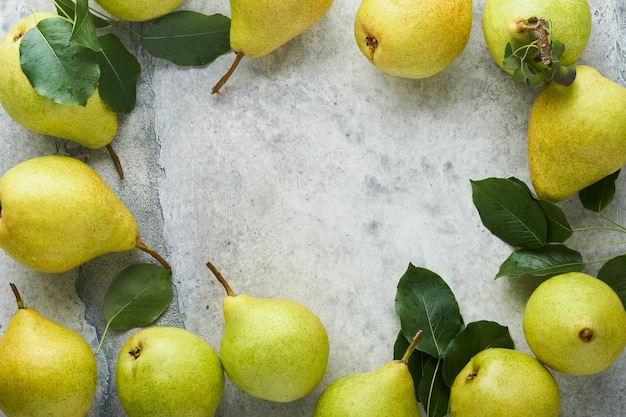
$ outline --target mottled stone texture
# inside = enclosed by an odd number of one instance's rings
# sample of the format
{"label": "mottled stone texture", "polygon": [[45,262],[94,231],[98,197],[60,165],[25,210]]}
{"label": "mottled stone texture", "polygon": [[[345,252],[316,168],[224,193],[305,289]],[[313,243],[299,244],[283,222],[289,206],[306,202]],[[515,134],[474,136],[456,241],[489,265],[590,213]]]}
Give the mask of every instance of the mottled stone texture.
{"label": "mottled stone texture", "polygon": [[[515,84],[491,59],[483,40],[480,21],[484,0],[475,1],[473,30],[465,52],[443,72],[424,81],[393,78],[377,70],[358,51],[351,31],[358,0],[337,1],[326,17],[310,30],[265,58],[244,60],[218,98],[209,92],[234,59],[229,53],[204,68],[181,68],[148,55],[133,37],[119,28],[115,31],[142,64],[136,110],[120,119],[120,131],[113,144],[124,166],[127,180],[120,183],[106,150],[88,150],[68,142],[27,132],[0,110],[0,173],[26,158],[47,154],[64,154],[80,158],[95,168],[137,217],[143,240],[166,256],[174,268],[175,300],[157,325],[185,326],[218,348],[223,325],[220,302],[225,294],[204,264],[209,260],[221,269],[237,292],[262,297],[289,297],[305,303],[326,323],[332,345],[327,377],[313,394],[290,404],[276,404],[249,397],[228,382],[218,416],[308,417],[322,388],[346,373],[370,370],[389,360],[399,325],[394,309],[395,285],[410,263],[432,269],[444,278],[455,293],[466,322],[487,318],[508,326],[518,349],[528,351],[520,325],[524,302],[539,280],[493,280],[499,266],[512,250],[484,229],[471,200],[470,179],[513,176],[528,182],[526,154],[526,122],[536,92]],[[16,308],[8,284],[15,281],[31,308],[82,333],[95,349],[105,326],[102,310],[103,294],[120,271],[134,262],[152,262],[148,255],[136,251],[102,256],[71,272],[54,276],[28,271],[0,252],[0,334]],[[606,371],[594,377],[572,378],[556,375],[562,391],[563,417],[618,416],[625,410],[626,357]],[[597,68],[606,76],[626,86],[626,7],[623,0],[590,0],[594,24],[590,42],[580,62]],[[90,417],[120,417],[124,415],[115,394],[114,374],[117,352],[131,332],[110,332],[99,355],[100,387]],[[0,2],[0,28],[4,34],[15,21],[30,12],[29,1],[5,0]],[[231,14],[227,0],[186,0],[180,8],[211,14]],[[561,204],[574,226],[599,225],[599,221],[574,199]],[[611,217],[619,219],[626,204],[623,179],[619,179],[617,199],[609,209]],[[581,249],[588,260],[615,255],[615,249]],[[35,9],[54,11],[51,0],[33,0]],[[599,236],[583,235],[576,241],[592,241]]]}

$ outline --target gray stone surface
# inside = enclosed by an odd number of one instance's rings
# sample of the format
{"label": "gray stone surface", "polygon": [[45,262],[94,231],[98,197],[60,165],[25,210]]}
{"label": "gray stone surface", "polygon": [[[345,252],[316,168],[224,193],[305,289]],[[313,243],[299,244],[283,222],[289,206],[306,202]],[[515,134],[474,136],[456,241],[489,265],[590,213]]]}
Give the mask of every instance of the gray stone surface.
{"label": "gray stone surface", "polygon": [[[470,179],[515,176],[527,182],[526,121],[536,92],[516,84],[492,62],[482,38],[480,20],[484,1],[475,1],[473,30],[466,50],[443,72],[426,80],[405,80],[384,75],[369,63],[356,48],[351,27],[358,0],[336,1],[328,15],[311,29],[263,59],[245,59],[218,98],[209,91],[233,60],[230,53],[204,68],[181,68],[147,55],[133,38],[120,31],[119,35],[142,64],[136,110],[120,119],[120,131],[113,144],[126,170],[126,182],[119,182],[106,150],[87,150],[65,141],[30,133],[0,111],[0,173],[24,159],[47,154],[64,154],[80,158],[95,168],[136,216],[144,241],[165,255],[174,268],[175,300],[157,324],[182,326],[201,335],[217,350],[223,326],[221,300],[225,293],[204,265],[208,259],[219,267],[237,292],[263,297],[285,296],[306,303],[326,323],[331,343],[330,363],[323,383],[310,395],[293,403],[277,404],[249,397],[228,382],[217,416],[310,416],[320,390],[341,375],[373,369],[390,360],[399,323],[394,311],[395,288],[409,262],[435,271],[445,279],[455,293],[466,322],[487,318],[508,326],[518,349],[528,352],[520,325],[525,301],[540,280],[492,279],[511,249],[484,229],[471,200]],[[26,270],[0,251],[0,334],[16,308],[7,282],[16,282],[28,304],[46,316],[79,331],[95,349],[105,326],[101,311],[104,293],[118,273],[133,262],[152,262],[146,254],[136,251],[102,256],[68,273],[51,276]],[[624,354],[609,370],[592,377],[556,376],[562,392],[562,417],[605,417],[621,415],[625,409],[626,359]],[[590,0],[594,22],[591,40],[580,62],[598,68],[604,75],[626,86],[626,7],[622,0]],[[124,415],[113,389],[116,354],[131,332],[110,332],[98,357],[101,384],[90,417],[119,417]],[[0,28],[4,34],[13,23],[30,11],[29,1],[0,1]],[[599,220],[572,199],[561,204],[574,226],[599,225]],[[186,0],[180,8],[206,13],[230,14],[227,0]],[[623,222],[626,202],[623,177],[609,214]],[[581,248],[587,260],[618,254],[618,248]],[[53,11],[51,0],[32,0],[34,9]],[[595,236],[582,235],[577,241],[593,241]]]}

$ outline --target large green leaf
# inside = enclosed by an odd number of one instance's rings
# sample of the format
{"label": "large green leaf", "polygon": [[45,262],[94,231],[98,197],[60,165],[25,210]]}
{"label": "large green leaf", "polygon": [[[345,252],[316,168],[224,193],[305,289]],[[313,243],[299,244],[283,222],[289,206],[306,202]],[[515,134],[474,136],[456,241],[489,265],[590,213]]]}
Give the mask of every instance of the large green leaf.
{"label": "large green leaf", "polygon": [[77,0],[76,4],[72,34],[71,33],[70,41],[78,44],[98,52],[102,49],[100,45],[93,20],[89,10],[88,0]]}
{"label": "large green leaf", "polygon": [[141,34],[140,41],[144,49],[153,56],[165,59],[181,66],[201,66],[211,62],[220,56],[230,51],[230,19],[225,16],[218,14],[208,16],[203,14],[191,11],[178,11],[166,15],[156,20]]}
{"label": "large green leaf", "polygon": [[109,33],[100,37],[99,41],[103,49],[98,55],[101,74],[99,88],[99,92],[102,99],[106,103],[117,113],[129,113],[135,107],[136,101],[136,89],[138,76],[140,75],[141,69],[140,65],[135,56],[127,50],[116,35]]}
{"label": "large green leaf", "polygon": [[547,229],[547,234],[546,241],[550,243],[560,243],[564,242],[571,237],[573,231],[569,223],[565,214],[561,208],[552,202],[547,200],[539,199],[538,203],[543,211],[546,219]]}
{"label": "large green leaf", "polygon": [[606,262],[601,268],[598,273],[598,278],[607,283],[619,296],[624,306],[626,307],[626,255],[621,255]]}
{"label": "large green leaf", "polygon": [[445,384],[450,387],[458,374],[474,355],[483,350],[490,347],[501,347],[513,349],[514,343],[510,335],[508,328],[492,321],[476,321],[468,324],[466,328],[457,335],[448,348],[444,357],[443,370],[443,376]]}
{"label": "large green leaf", "polygon": [[448,407],[450,391],[444,382],[442,375],[442,359],[431,357],[426,361],[424,365],[422,378],[418,387],[418,398],[426,411],[428,417],[444,417],[448,412]]}
{"label": "large green leaf", "polygon": [[418,350],[425,352],[436,358],[442,357],[448,345],[464,327],[463,320],[456,300],[451,290],[441,277],[427,269],[419,268],[409,264],[408,269],[399,281],[395,301],[395,308],[401,322],[401,332],[409,341],[421,329],[423,334],[417,346]]}
{"label": "large green leaf", "polygon": [[615,183],[619,175],[620,169],[614,173],[598,181],[582,190],[578,193],[579,199],[584,207],[588,210],[596,212],[600,212],[610,204],[615,195],[616,188]]}
{"label": "large green leaf", "polygon": [[522,249],[515,251],[505,260],[495,278],[505,277],[516,278],[526,275],[537,276],[546,276],[560,273],[581,271],[584,267],[583,259],[580,253],[563,245],[547,245],[538,249]]}
{"label": "large green leaf", "polygon": [[546,244],[547,234],[547,222],[543,211],[536,199],[528,192],[527,188],[519,184],[517,180],[498,178],[487,178],[487,179],[471,182],[473,192],[472,197],[475,206],[485,227],[498,237],[510,245],[525,248],[538,248]]}
{"label": "large green leaf", "polygon": [[57,103],[71,105],[85,105],[97,87],[100,74],[96,54],[93,50],[69,41],[74,25],[66,19],[58,17],[42,19],[35,28],[27,31],[20,42],[20,61],[22,69],[37,93]]}
{"label": "large green leaf", "polygon": [[136,264],[125,269],[112,283],[104,297],[103,306],[104,316],[108,327],[121,330],[127,330],[148,325],[155,321],[168,307],[174,294],[169,270],[153,264]]}

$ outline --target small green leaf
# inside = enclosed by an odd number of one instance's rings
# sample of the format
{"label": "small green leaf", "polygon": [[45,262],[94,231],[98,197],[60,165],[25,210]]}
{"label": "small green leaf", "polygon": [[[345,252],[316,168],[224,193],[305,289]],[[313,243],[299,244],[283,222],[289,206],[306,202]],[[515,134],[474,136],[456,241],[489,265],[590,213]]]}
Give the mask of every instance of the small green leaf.
{"label": "small green leaf", "polygon": [[89,10],[88,0],[77,0],[76,4],[73,29],[70,39],[70,41],[98,52],[102,49],[98,40],[94,23]]}
{"label": "small green leaf", "polygon": [[623,305],[626,307],[626,255],[621,255],[610,260],[602,266],[598,273],[598,278],[606,283],[617,293],[621,300]]}
{"label": "small green leaf", "polygon": [[562,245],[547,245],[538,249],[521,249],[513,252],[501,266],[496,278],[504,277],[517,278],[527,275],[536,276],[546,276],[560,273],[581,271],[584,267],[583,259],[579,252]]}
{"label": "small green leaf", "polygon": [[571,237],[573,231],[562,209],[554,203],[547,200],[539,199],[538,202],[544,213],[547,224],[547,236],[546,241],[550,243],[560,243],[564,242]]}
{"label": "small green leaf", "polygon": [[100,43],[103,48],[102,52],[98,54],[98,60],[100,67],[101,74],[99,88],[100,95],[104,102],[108,104],[115,113],[129,113],[135,107],[136,101],[136,89],[138,76],[140,75],[141,67],[135,56],[127,50],[116,35],[109,33],[100,37]]}
{"label": "small green leaf", "polygon": [[522,186],[515,180],[498,178],[488,178],[483,180],[471,181],[473,193],[473,202],[485,227],[502,240],[511,245],[530,249],[542,247],[546,242],[547,236],[547,225],[544,213],[535,198],[531,195],[526,187]]}
{"label": "small green leaf", "polygon": [[443,370],[443,376],[445,384],[450,387],[458,374],[474,355],[483,350],[490,347],[500,347],[514,349],[514,343],[510,335],[509,328],[492,321],[476,321],[468,324],[466,328],[457,335],[450,345],[444,357]]}
{"label": "small green leaf", "polygon": [[450,389],[444,382],[442,375],[442,360],[431,357],[424,363],[423,375],[418,387],[418,398],[426,411],[428,417],[444,417],[448,412],[448,408],[450,393]]}
{"label": "small green leaf", "polygon": [[[69,19],[76,15],[76,6],[74,2],[70,0],[53,0],[58,14]],[[109,26],[110,24],[109,22],[92,14],[91,15],[91,19],[94,24],[95,28],[101,28]]]}
{"label": "small green leaf", "polygon": [[181,66],[201,66],[211,62],[220,56],[230,51],[230,18],[217,14],[209,16],[200,13],[189,11],[178,11],[166,15],[156,20],[141,34],[140,41],[145,50],[153,56],[165,59]]}
{"label": "small green leaf", "polygon": [[61,104],[85,106],[88,100],[93,94],[97,86],[100,74],[96,55],[94,51],[69,41],[72,30],[72,24],[64,18],[52,17],[41,20],[34,29],[28,30],[21,40],[20,45],[20,64],[24,73],[37,93],[53,101]]}
{"label": "small green leaf", "polygon": [[610,204],[614,198],[616,189],[615,184],[620,172],[620,169],[614,173],[602,179],[580,191],[578,194],[583,207],[594,212],[600,212]]}
{"label": "small green leaf", "polygon": [[104,317],[108,323],[107,327],[120,330],[128,330],[134,328],[147,326],[152,323],[169,307],[173,294],[173,289],[169,271],[162,267],[152,264],[136,264],[125,269],[112,283],[104,297],[103,303]]}
{"label": "small green leaf", "polygon": [[[419,383],[422,377],[424,364],[431,356],[416,349],[411,355],[407,364],[410,373],[414,382],[416,399],[419,393],[417,392]],[[410,343],[400,331],[394,345],[394,360],[401,360],[404,354],[409,347]]]}
{"label": "small green leaf", "polygon": [[442,357],[448,345],[461,330],[464,326],[457,302],[450,288],[438,275],[424,268],[418,268],[409,263],[408,269],[399,281],[395,301],[396,312],[400,319],[402,333],[409,341],[420,330],[424,331],[416,349],[438,358]]}
{"label": "small green leaf", "polygon": [[576,75],[576,70],[575,65],[565,66],[561,65],[559,61],[553,61],[551,65],[552,73],[552,81],[558,84],[565,86],[570,86],[574,82]]}
{"label": "small green leaf", "polygon": [[555,61],[559,61],[562,55],[564,54],[565,50],[565,45],[561,42],[557,40],[553,40],[550,45],[550,55],[552,59],[553,63]]}

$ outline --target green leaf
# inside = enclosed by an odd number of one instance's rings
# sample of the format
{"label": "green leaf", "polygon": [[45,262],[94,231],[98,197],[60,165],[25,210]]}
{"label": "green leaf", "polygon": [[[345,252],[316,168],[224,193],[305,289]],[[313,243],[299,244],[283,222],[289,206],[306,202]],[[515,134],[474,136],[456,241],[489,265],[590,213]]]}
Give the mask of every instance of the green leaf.
{"label": "green leaf", "polygon": [[550,55],[552,59],[553,63],[555,61],[559,61],[562,55],[564,54],[565,50],[565,45],[561,42],[557,40],[553,40],[550,45]]}
{"label": "green leaf", "polygon": [[70,39],[70,41],[78,44],[98,52],[102,49],[98,40],[94,23],[89,10],[88,0],[77,0],[75,11],[73,30]]}
{"label": "green leaf", "polygon": [[574,81],[576,77],[576,70],[575,65],[565,66],[561,65],[559,61],[553,61],[551,65],[552,73],[552,81],[558,84],[565,86],[570,86]]}
{"label": "green leaf", "polygon": [[547,200],[540,199],[537,200],[545,215],[547,226],[547,234],[546,241],[550,243],[560,243],[564,242],[571,237],[573,231],[562,209],[554,203]]}
{"label": "green leaf", "polygon": [[26,32],[20,43],[20,61],[22,69],[37,93],[57,103],[71,105],[85,105],[96,89],[100,75],[96,54],[94,51],[69,41],[72,30],[72,24],[66,19],[54,17],[41,20],[36,27]]}
{"label": "green leaf", "polygon": [[100,95],[104,102],[108,104],[115,113],[129,113],[135,107],[136,101],[136,89],[138,76],[140,75],[141,69],[140,65],[135,56],[127,50],[116,35],[109,33],[100,37],[100,43],[103,48],[102,52],[98,54],[98,60],[100,67],[101,74],[99,88]]}
{"label": "green leaf", "polygon": [[[416,350],[411,355],[407,364],[410,373],[414,382],[416,399],[418,395],[418,389],[419,383],[422,377],[424,364],[431,356],[426,353]],[[394,360],[401,360],[404,354],[409,347],[410,343],[404,335],[400,331],[394,345]]]}
{"label": "green leaf", "polygon": [[424,363],[423,375],[418,387],[418,398],[426,411],[428,417],[442,417],[446,415],[448,411],[448,406],[450,394],[450,389],[444,382],[442,375],[442,360],[431,357]]}
{"label": "green leaf", "polygon": [[596,212],[600,212],[610,204],[614,198],[616,189],[615,184],[620,172],[620,169],[614,173],[587,187],[578,193],[581,202],[584,208]]}
{"label": "green leaf", "polygon": [[125,269],[112,283],[104,297],[103,306],[105,320],[108,322],[108,327],[120,330],[128,330],[133,328],[147,326],[153,322],[169,307],[173,294],[173,289],[169,271],[162,267],[152,264],[136,264]]}
{"label": "green leaf", "polygon": [[534,250],[528,249],[521,249],[513,252],[501,266],[496,278],[504,277],[517,278],[525,275],[538,276],[546,276],[560,273],[580,271],[585,267],[580,253],[563,245],[547,245],[543,247]]}
{"label": "green leaf", "polygon": [[156,20],[141,34],[140,41],[144,49],[153,56],[165,59],[181,66],[201,66],[211,62],[220,56],[230,51],[230,18],[217,14],[209,16],[191,11],[178,11],[166,15]]}
{"label": "green leaf", "polygon": [[395,307],[401,323],[401,331],[407,340],[411,339],[420,330],[424,331],[416,349],[438,358],[442,357],[448,345],[461,330],[464,326],[457,302],[452,292],[446,283],[436,274],[424,268],[418,268],[409,263],[408,269],[399,281],[395,301]]}
{"label": "green leaf", "polygon": [[[69,19],[76,15],[76,6],[74,2],[70,0],[54,0],[55,6],[58,14]],[[94,24],[95,28],[101,28],[109,26],[109,22],[92,14],[91,15],[91,19]]]}
{"label": "green leaf", "polygon": [[450,345],[444,356],[443,371],[444,382],[450,387],[458,374],[474,355],[483,350],[490,347],[500,347],[514,349],[514,343],[510,335],[508,327],[504,326],[492,321],[478,321],[468,324],[466,328],[457,335]]}
{"label": "green leaf", "polygon": [[598,273],[598,278],[606,283],[617,293],[621,300],[623,305],[626,307],[626,255],[621,255],[610,260],[602,266]]}
{"label": "green leaf", "polygon": [[511,245],[526,248],[538,248],[546,244],[547,234],[547,222],[543,211],[538,203],[526,187],[522,186],[515,180],[498,178],[489,178],[478,181],[471,181],[473,193],[473,202],[479,213],[481,220],[485,227],[502,240]]}

